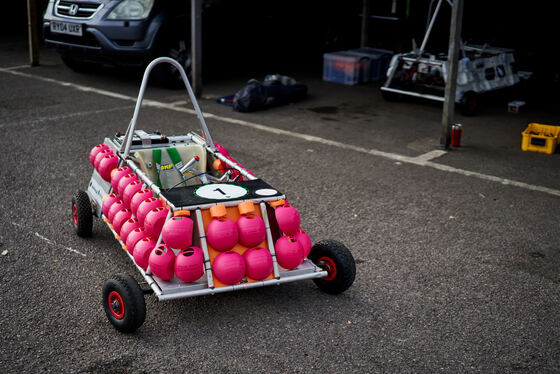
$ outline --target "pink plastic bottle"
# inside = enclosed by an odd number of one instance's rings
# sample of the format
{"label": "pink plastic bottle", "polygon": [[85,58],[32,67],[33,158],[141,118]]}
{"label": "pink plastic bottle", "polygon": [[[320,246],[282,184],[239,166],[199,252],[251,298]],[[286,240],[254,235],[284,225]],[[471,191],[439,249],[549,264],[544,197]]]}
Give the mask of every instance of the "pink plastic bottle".
{"label": "pink plastic bottle", "polygon": [[94,166],[95,159],[98,153],[109,148],[108,145],[104,144],[98,144],[91,149],[89,156],[90,163]]}
{"label": "pink plastic bottle", "polygon": [[302,262],[304,258],[304,250],[300,243],[292,236],[281,236],[277,241],[275,245],[275,251],[277,260],[280,265],[284,268],[290,270],[294,269],[299,266]]}
{"label": "pink plastic bottle", "polygon": [[223,283],[230,285],[239,283],[243,278],[245,274],[245,262],[242,256],[236,252],[232,251],[226,251],[217,255],[214,260],[212,266],[216,278]]}
{"label": "pink plastic bottle", "polygon": [[193,229],[193,221],[189,217],[183,216],[176,217],[173,217],[165,222],[161,231],[163,241],[170,247],[176,249],[184,249],[190,247],[192,243]]}
{"label": "pink plastic bottle", "polygon": [[245,261],[246,268],[246,272],[247,276],[253,279],[258,280],[262,280],[272,273],[273,269],[273,262],[272,257],[270,253],[267,249],[261,247],[249,248],[251,249],[246,250],[243,256]]}
{"label": "pink plastic bottle", "polygon": [[158,198],[152,197],[151,197],[142,202],[138,207],[136,216],[138,219],[141,225],[144,225],[144,220],[147,214],[153,209],[162,206],[161,202]]}
{"label": "pink plastic bottle", "polygon": [[210,213],[213,218],[208,225],[206,230],[208,243],[215,249],[223,252],[232,249],[237,244],[239,235],[236,224],[228,218],[226,217],[227,211],[224,205],[216,205],[210,208]]}
{"label": "pink plastic bottle", "polygon": [[108,215],[109,210],[112,204],[121,199],[117,193],[110,193],[112,194],[107,194],[103,197],[102,202],[102,212],[105,217],[109,216]]}
{"label": "pink plastic bottle", "polygon": [[175,255],[173,251],[168,247],[164,244],[161,244],[153,250],[150,255],[148,261],[150,270],[154,275],[163,280],[171,280],[174,276],[174,267]]}
{"label": "pink plastic bottle", "polygon": [[126,243],[127,238],[130,233],[131,232],[135,229],[141,227],[139,223],[137,218],[133,217],[132,217],[122,224],[119,235],[124,243]]}
{"label": "pink plastic bottle", "polygon": [[308,257],[309,254],[311,250],[312,244],[311,240],[309,236],[303,229],[299,228],[294,237],[301,245],[304,251],[304,258]]}
{"label": "pink plastic bottle", "polygon": [[137,180],[130,183],[124,188],[122,200],[129,209],[131,208],[130,204],[133,196],[142,189],[143,183],[143,182]]}
{"label": "pink plastic bottle", "polygon": [[123,197],[124,190],[128,184],[132,183],[134,181],[138,180],[138,179],[137,175],[133,173],[129,173],[121,178],[118,183],[117,187],[117,191],[121,197],[122,195]]}
{"label": "pink plastic bottle", "polygon": [[111,185],[115,193],[118,193],[117,189],[118,185],[118,183],[122,177],[130,173],[131,173],[131,169],[127,166],[123,167],[118,168],[111,173]]}
{"label": "pink plastic bottle", "polygon": [[135,246],[137,242],[141,240],[147,236],[143,227],[139,227],[131,231],[128,235],[125,244],[129,253],[133,255],[134,253]]}
{"label": "pink plastic bottle", "polygon": [[199,279],[204,274],[203,259],[203,253],[201,249],[197,247],[190,247],[180,251],[175,260],[174,267],[174,272],[177,278],[185,282],[193,282]]}
{"label": "pink plastic bottle", "polygon": [[94,167],[97,171],[98,170],[101,159],[107,155],[111,155],[114,154],[112,150],[108,148],[97,153],[97,154],[94,160]]}
{"label": "pink plastic bottle", "polygon": [[239,235],[239,243],[246,247],[254,247],[262,243],[266,237],[266,231],[264,222],[261,217],[254,214],[254,207],[253,202],[247,201],[238,205],[240,216],[236,222]]}
{"label": "pink plastic bottle", "polygon": [[146,216],[144,220],[144,226],[146,233],[150,236],[154,238],[159,238],[160,234],[168,213],[168,210],[165,208],[160,206],[160,207],[152,209]]}
{"label": "pink plastic bottle", "polygon": [[121,227],[127,220],[131,218],[132,214],[130,210],[131,209],[123,209],[118,212],[115,215],[112,222],[113,228],[118,235],[120,236]]}
{"label": "pink plastic bottle", "polygon": [[147,189],[145,189],[138,191],[132,198],[130,204],[130,208],[132,211],[134,216],[137,216],[137,212],[138,208],[141,203],[149,198],[153,197],[153,193],[152,191]]}
{"label": "pink plastic bottle", "polygon": [[136,243],[132,250],[129,250],[133,255],[135,263],[139,266],[144,270],[148,269],[149,261],[149,257],[156,245],[156,241],[152,238],[148,237],[144,237]]}
{"label": "pink plastic bottle", "polygon": [[119,160],[117,156],[113,154],[111,155],[107,155],[102,158],[99,163],[98,171],[100,175],[105,181],[110,182],[111,174],[112,170],[113,170],[117,167]]}
{"label": "pink plastic bottle", "polygon": [[279,226],[283,233],[287,235],[295,235],[300,226],[300,217],[298,211],[287,202],[282,205],[280,205],[275,208],[275,216]]}
{"label": "pink plastic bottle", "polygon": [[118,212],[123,209],[126,209],[122,200],[117,200],[119,201],[114,202],[109,209],[107,217],[112,224],[114,217],[116,214]]}

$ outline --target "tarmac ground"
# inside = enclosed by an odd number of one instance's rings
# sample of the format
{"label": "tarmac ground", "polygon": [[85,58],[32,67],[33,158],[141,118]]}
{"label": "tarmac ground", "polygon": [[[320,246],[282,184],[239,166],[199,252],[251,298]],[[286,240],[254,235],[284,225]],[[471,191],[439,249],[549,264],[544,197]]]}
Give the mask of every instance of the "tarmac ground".
{"label": "tarmac ground", "polygon": [[[314,242],[331,237],[349,246],[358,265],[355,285],[339,296],[325,295],[310,281],[165,302],[146,295],[147,316],[142,328],[130,335],[118,333],[108,322],[101,303],[101,288],[110,275],[121,272],[141,278],[104,223],[95,220],[92,239],[77,238],[70,223],[70,198],[77,189],[86,189],[93,170],[87,157],[91,148],[116,132],[125,130],[132,116],[140,81],[136,75],[108,70],[92,74],[78,74],[65,67],[53,50],[41,49],[41,66],[29,68],[26,43],[2,41],[0,45],[0,267],[0,372],[74,372],[97,373],[150,372],[429,372],[558,372],[560,364],[560,211],[560,156],[520,151],[521,133],[530,122],[558,125],[557,109],[529,105],[518,114],[507,113],[510,91],[491,99],[476,117],[456,117],[464,127],[461,147],[443,152],[438,146],[441,127],[441,104],[416,100],[388,103],[382,100],[378,85],[345,86],[321,81],[320,67],[314,72],[270,72],[292,75],[309,86],[309,97],[300,102],[244,115],[216,102],[216,98],[237,92],[251,76],[243,74],[207,81],[200,103],[215,140],[224,145],[236,159],[286,195],[301,214],[302,225]],[[198,128],[184,91],[149,87],[138,127],[174,135]]]}

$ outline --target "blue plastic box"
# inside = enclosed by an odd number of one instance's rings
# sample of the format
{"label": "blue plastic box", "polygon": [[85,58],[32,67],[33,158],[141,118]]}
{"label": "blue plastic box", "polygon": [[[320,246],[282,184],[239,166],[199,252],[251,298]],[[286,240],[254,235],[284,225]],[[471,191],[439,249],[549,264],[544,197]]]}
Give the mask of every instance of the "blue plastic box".
{"label": "blue plastic box", "polygon": [[369,65],[369,71],[370,75],[368,81],[377,81],[383,79],[385,76],[391,59],[393,55],[392,51],[367,47],[362,48],[354,49],[348,51],[349,54],[353,54],[360,57],[367,57]]}
{"label": "blue plastic box", "polygon": [[370,77],[369,66],[370,68],[369,57],[355,54],[343,51],[324,54],[323,76],[323,80],[338,83],[349,85],[353,85],[369,81]]}

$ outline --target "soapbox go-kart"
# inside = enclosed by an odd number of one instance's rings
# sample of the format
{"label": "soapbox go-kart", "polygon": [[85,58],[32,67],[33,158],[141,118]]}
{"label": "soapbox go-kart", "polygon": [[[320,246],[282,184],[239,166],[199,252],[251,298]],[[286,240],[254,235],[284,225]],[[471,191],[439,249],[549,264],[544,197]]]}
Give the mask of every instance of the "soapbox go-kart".
{"label": "soapbox go-kart", "polygon": [[[92,148],[89,157],[94,169],[87,191],[79,191],[72,197],[72,223],[78,236],[85,237],[92,235],[93,215],[105,222],[145,280],[149,288],[144,290],[130,275],[116,274],[103,287],[102,302],[109,321],[121,332],[133,332],[143,324],[146,312],[144,294],[153,293],[159,301],[226,292],[309,279],[313,279],[320,289],[331,294],[341,293],[351,286],[355,277],[355,262],[349,250],[342,244],[333,240],[322,240],[313,245],[308,235],[300,226],[300,216],[284,195],[239,164],[225,148],[214,142],[181,64],[170,58],[161,57],[151,62],[144,74],[133,116],[125,134],[119,133]],[[178,136],[166,136],[158,132],[149,133],[135,128],[150,72],[158,63],[171,63],[180,73],[200,122],[202,135],[192,132]]]}

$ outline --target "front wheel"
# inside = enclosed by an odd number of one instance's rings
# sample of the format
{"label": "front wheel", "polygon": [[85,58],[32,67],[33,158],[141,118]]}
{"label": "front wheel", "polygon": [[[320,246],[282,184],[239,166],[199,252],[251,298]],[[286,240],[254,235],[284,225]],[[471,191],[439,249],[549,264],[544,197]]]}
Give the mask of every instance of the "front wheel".
{"label": "front wheel", "polygon": [[93,220],[93,216],[91,204],[88,196],[86,192],[79,190],[74,195],[72,198],[72,223],[75,231],[78,236],[83,237],[87,237],[91,236],[92,232]]}
{"label": "front wheel", "polygon": [[327,276],[319,279],[313,279],[317,286],[323,291],[330,294],[338,294],[343,292],[349,288],[353,283],[355,279],[356,270],[354,258],[351,253],[342,243],[332,240],[324,240],[317,243],[312,247],[309,258],[315,264],[328,272]]}
{"label": "front wheel", "polygon": [[133,332],[141,326],[145,319],[146,309],[143,291],[138,284],[132,277],[122,274],[116,274],[106,282],[103,288],[102,295],[104,309],[109,320],[116,330],[125,333],[129,333]]}

